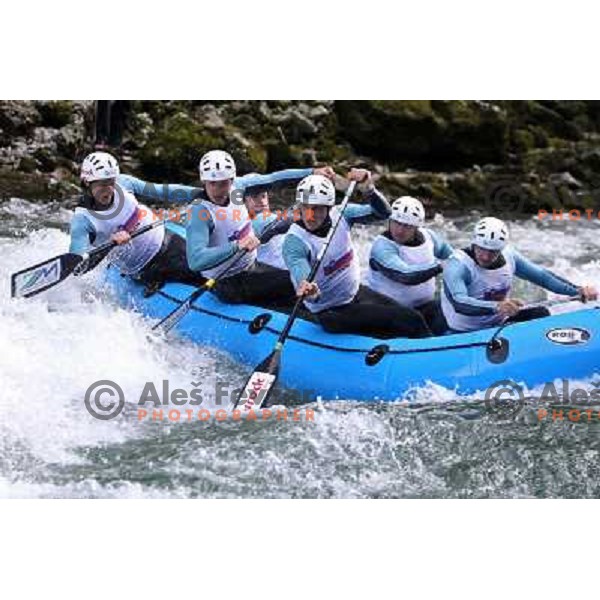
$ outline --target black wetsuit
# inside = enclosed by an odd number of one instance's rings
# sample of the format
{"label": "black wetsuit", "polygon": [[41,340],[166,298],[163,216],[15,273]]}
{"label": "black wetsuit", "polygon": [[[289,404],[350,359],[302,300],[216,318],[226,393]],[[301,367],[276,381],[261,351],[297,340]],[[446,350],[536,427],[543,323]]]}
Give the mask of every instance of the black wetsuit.
{"label": "black wetsuit", "polygon": [[[296,300],[296,296],[288,271],[276,268],[257,261],[252,267],[233,276],[220,279],[215,288],[215,293],[222,301],[230,303],[243,303],[257,305],[273,309],[286,311],[292,307]],[[260,238],[262,243],[268,243],[275,235],[283,235],[289,228],[292,222],[292,218],[275,221],[265,229]]]}
{"label": "black wetsuit", "polygon": [[[351,333],[385,339],[402,337],[409,338],[431,337],[431,331],[421,314],[415,310],[402,306],[393,300],[362,285],[350,303],[330,308],[314,314],[314,316],[326,331],[333,333]],[[320,237],[326,237],[333,223],[329,215],[322,225],[310,233]],[[371,204],[376,201],[383,203],[382,213],[388,207],[387,202],[379,193],[377,198],[371,198]],[[367,216],[355,222],[368,223],[378,219]],[[305,224],[300,221],[296,224],[305,229]]]}
{"label": "black wetsuit", "polygon": [[350,333],[384,339],[388,339],[400,337],[413,338],[431,337],[431,332],[422,315],[415,310],[400,305],[393,300],[366,287],[361,285],[358,292],[350,303],[325,310],[316,314],[317,319],[326,331],[334,333]]}
{"label": "black wetsuit", "polygon": [[186,252],[186,240],[180,235],[166,229],[164,241],[160,250],[143,268],[136,277],[149,286],[160,286],[168,281],[181,282],[196,286],[201,286],[206,282],[206,278],[188,267]]}

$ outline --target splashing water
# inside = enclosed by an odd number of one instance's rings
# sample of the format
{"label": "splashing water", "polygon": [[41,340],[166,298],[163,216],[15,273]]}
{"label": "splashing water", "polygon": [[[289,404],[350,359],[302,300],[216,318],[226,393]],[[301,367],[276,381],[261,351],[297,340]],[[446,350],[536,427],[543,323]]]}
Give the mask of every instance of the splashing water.
{"label": "splashing water", "polygon": [[[105,422],[91,417],[82,402],[87,388],[96,380],[117,380],[127,398],[138,397],[145,382],[169,380],[171,388],[189,388],[189,380],[201,378],[209,389],[219,379],[243,383],[247,372],[224,354],[174,337],[148,342],[149,320],[117,306],[103,286],[101,269],[81,278],[75,278],[29,300],[10,300],[9,278],[12,272],[66,251],[71,213],[55,205],[41,205],[15,199],[0,205],[0,249],[4,258],[0,267],[0,497],[533,497],[597,497],[600,491],[597,474],[600,444],[597,424],[537,418],[535,406],[529,406],[514,420],[502,423],[486,412],[479,397],[463,398],[458,405],[453,391],[432,384],[413,391],[410,404],[365,404],[350,400],[314,406],[314,421],[203,422],[175,423],[137,419],[135,407],[126,406],[123,418]],[[600,269],[595,250],[597,226],[594,222],[547,223],[531,219],[510,224],[512,238],[520,251],[562,275],[582,283],[600,284]],[[433,225],[459,247],[466,242],[474,217],[451,220],[438,215]],[[366,266],[369,245],[378,228],[360,227],[355,231],[362,265]],[[524,282],[516,288],[521,298],[538,299],[545,295]],[[591,381],[570,381],[571,388],[595,389]]]}

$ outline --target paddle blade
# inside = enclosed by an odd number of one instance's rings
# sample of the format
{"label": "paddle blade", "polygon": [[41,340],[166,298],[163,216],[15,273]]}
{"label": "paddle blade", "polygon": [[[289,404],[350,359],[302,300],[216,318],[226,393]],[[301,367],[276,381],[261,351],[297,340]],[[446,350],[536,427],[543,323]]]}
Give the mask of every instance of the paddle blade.
{"label": "paddle blade", "polygon": [[48,289],[59,283],[68,277],[82,260],[82,257],[76,254],[69,253],[48,260],[44,262],[16,273],[11,276],[11,294],[13,298],[28,298]]}
{"label": "paddle blade", "polygon": [[192,301],[189,299],[184,302],[176,309],[170,313],[158,323],[152,327],[152,331],[167,333],[178,324],[189,311],[191,307]]}
{"label": "paddle blade", "polygon": [[280,363],[280,351],[276,350],[263,361],[255,370],[247,381],[242,392],[234,404],[234,408],[241,404],[244,412],[261,408],[266,402],[276,382],[279,373]]}
{"label": "paddle blade", "polygon": [[152,331],[167,333],[169,331],[179,323],[192,307],[192,304],[202,296],[206,292],[212,289],[216,282],[214,279],[210,279],[205,282],[203,286],[194,291],[186,300],[157,324],[152,327]]}

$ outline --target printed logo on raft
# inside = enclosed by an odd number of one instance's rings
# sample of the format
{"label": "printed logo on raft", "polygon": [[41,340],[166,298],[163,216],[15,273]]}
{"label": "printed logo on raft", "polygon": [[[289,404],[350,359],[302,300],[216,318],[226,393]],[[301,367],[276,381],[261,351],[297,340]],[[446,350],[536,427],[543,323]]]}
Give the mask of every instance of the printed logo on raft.
{"label": "printed logo on raft", "polygon": [[556,328],[546,332],[546,338],[553,343],[561,345],[578,345],[587,343],[591,338],[591,334],[588,330],[581,328],[571,328],[567,327],[565,328]]}
{"label": "printed logo on raft", "polygon": [[[191,381],[192,389],[176,388],[172,389],[169,380],[163,380],[158,386],[153,382],[145,382],[142,390],[130,404],[137,407],[137,420],[144,420],[180,422],[196,420],[201,421],[214,420],[219,421],[244,419],[250,421],[275,419],[277,421],[314,421],[314,410],[298,408],[254,408],[254,403],[248,406],[244,399],[240,399],[239,406],[245,410],[225,409],[221,406],[232,407],[244,390],[224,381],[216,381],[212,387],[203,386],[203,381]],[[112,420],[122,413],[126,404],[124,390],[113,380],[99,380],[90,385],[84,396],[84,405],[91,416],[100,420]],[[270,404],[277,406],[301,403],[305,404],[314,400],[315,394],[314,390],[286,390],[285,392],[275,389],[271,395]],[[197,410],[206,400],[209,405]]]}

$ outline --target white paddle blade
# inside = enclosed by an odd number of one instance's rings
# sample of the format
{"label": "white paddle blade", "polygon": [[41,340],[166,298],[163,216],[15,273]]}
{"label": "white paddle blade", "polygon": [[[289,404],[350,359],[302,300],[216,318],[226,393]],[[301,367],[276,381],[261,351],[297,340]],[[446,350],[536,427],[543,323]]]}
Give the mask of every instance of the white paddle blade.
{"label": "white paddle blade", "polygon": [[243,412],[249,412],[250,410],[260,408],[268,395],[276,380],[276,375],[258,371],[255,371],[248,381],[240,397],[238,404],[241,404]]}

